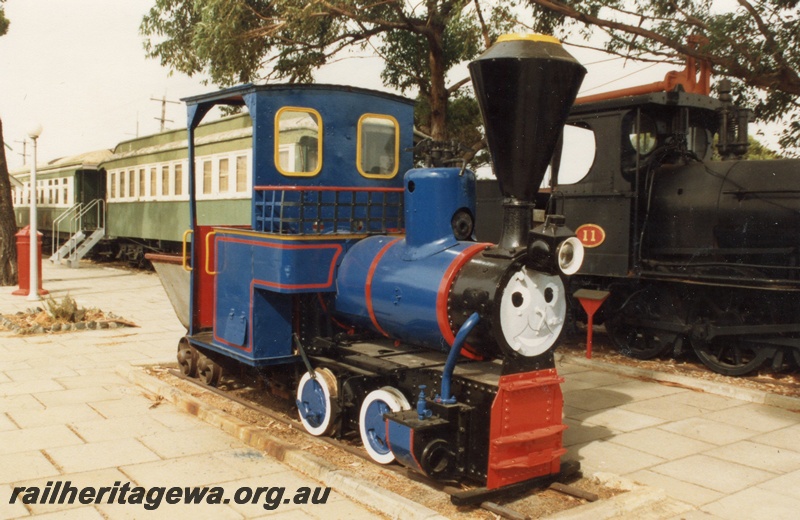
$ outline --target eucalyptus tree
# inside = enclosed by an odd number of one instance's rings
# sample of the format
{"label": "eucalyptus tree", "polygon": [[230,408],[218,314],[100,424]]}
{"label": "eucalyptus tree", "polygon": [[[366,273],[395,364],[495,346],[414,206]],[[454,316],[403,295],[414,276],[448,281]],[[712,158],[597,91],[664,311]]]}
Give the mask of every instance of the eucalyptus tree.
{"label": "eucalyptus tree", "polygon": [[351,50],[363,50],[376,53],[383,61],[381,77],[385,86],[418,96],[417,125],[437,141],[459,138],[478,149],[481,145],[480,118],[474,101],[465,92],[466,78],[449,78],[455,65],[476,57],[500,34],[515,25],[513,13],[518,1],[494,2],[479,0],[157,0],[140,25],[147,55],[172,70],[190,75],[205,73],[215,85],[224,86],[245,82],[279,80],[291,82],[311,82],[315,70],[335,60],[345,58]]}
{"label": "eucalyptus tree", "polygon": [[710,63],[716,76],[726,76],[733,81],[738,100],[754,108],[756,117],[764,122],[780,122],[785,126],[779,143],[784,147],[797,147],[800,143],[800,29],[800,0],[525,0],[533,9],[538,29],[566,34],[576,30],[588,38],[597,31],[605,32],[605,49],[612,53],[639,60],[680,62],[683,55]]}

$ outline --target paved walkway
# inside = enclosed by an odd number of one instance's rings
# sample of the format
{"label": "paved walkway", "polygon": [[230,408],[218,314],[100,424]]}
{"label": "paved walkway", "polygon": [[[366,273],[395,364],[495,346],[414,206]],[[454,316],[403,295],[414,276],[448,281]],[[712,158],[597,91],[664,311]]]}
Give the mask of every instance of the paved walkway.
{"label": "paved walkway", "polygon": [[[565,423],[570,426],[564,437],[571,457],[580,461],[585,472],[609,472],[643,484],[664,489],[673,500],[681,502],[688,512],[675,518],[732,519],[794,519],[800,516],[800,401],[687,378],[673,377],[673,383],[663,384],[596,369],[599,364],[568,356],[559,369],[566,381],[562,386],[565,397]],[[781,407],[762,404],[771,400],[780,401]],[[640,371],[639,376],[658,376]]]}
{"label": "paved walkway", "polygon": [[[192,518],[238,519],[245,518],[317,518],[334,519],[381,518],[333,490],[324,505],[281,503],[302,487],[316,488],[322,484],[253,449],[221,431],[164,403],[159,405],[114,370],[120,364],[173,362],[178,339],[186,332],[176,318],[156,275],[107,268],[83,267],[78,270],[44,264],[44,285],[59,302],[67,292],[83,306],[99,308],[138,323],[141,327],[23,336],[0,332],[0,519],[64,517],[77,518]],[[228,505],[168,505],[164,494],[159,508],[146,512],[143,504],[72,504],[35,504],[9,503],[13,487],[38,487],[43,494],[49,482],[70,481],[73,487],[116,487],[119,497],[125,484],[130,483],[128,498],[133,497],[133,487],[221,486],[230,500]],[[286,492],[273,511],[263,508],[267,501],[274,502],[278,492],[264,492],[257,504],[235,504],[234,493],[244,487],[286,487]],[[15,288],[0,287],[0,315],[13,313],[31,307],[25,297],[10,295]],[[154,504],[158,491],[150,497]]]}
{"label": "paved walkway", "polygon": [[[229,498],[242,487],[285,487],[290,498],[298,488],[321,484],[166,403],[159,404],[115,371],[120,364],[173,362],[178,338],[184,333],[155,275],[99,267],[62,268],[45,265],[44,284],[59,301],[67,292],[83,306],[99,308],[138,323],[141,327],[19,337],[0,331],[0,518],[59,517],[67,507],[71,518],[142,518],[143,505],[113,504],[8,504],[13,487],[38,487],[44,492],[48,482],[70,481],[74,487],[121,487],[130,481],[130,486],[221,486]],[[558,365],[565,382],[566,445],[587,473],[609,472],[667,491],[673,510],[683,512],[674,518],[766,519],[795,518],[800,510],[800,418],[800,401],[783,399],[780,407],[767,405],[772,397],[744,392],[734,399],[730,387],[704,385],[689,379],[681,384],[704,387],[704,391],[646,381],[565,356]],[[278,504],[276,510],[265,510],[264,499],[255,504],[169,505],[164,502],[147,518],[294,518],[371,518],[377,515],[337,492],[335,487],[325,505]],[[0,288],[0,315],[29,308],[26,298],[11,295],[13,288]]]}

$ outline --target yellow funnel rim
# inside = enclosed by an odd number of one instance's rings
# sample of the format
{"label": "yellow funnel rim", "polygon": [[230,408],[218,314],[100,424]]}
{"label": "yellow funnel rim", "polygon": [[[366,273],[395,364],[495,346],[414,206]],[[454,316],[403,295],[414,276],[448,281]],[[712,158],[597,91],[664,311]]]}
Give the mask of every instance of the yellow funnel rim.
{"label": "yellow funnel rim", "polygon": [[510,34],[505,34],[498,37],[497,43],[512,41],[527,41],[551,43],[561,45],[561,41],[550,35],[533,33],[529,34],[516,34],[512,33]]}

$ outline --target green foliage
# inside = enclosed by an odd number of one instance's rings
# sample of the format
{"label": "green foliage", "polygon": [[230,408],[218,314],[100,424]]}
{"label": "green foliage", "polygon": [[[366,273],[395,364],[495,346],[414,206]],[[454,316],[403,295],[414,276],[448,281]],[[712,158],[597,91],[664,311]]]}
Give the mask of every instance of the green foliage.
{"label": "green foliage", "polygon": [[[625,57],[650,61],[669,61],[682,66],[684,55],[708,61],[717,77],[726,76],[734,81],[736,101],[753,107],[758,120],[769,122],[780,121],[787,123],[781,141],[782,146],[797,146],[800,142],[800,62],[800,3],[796,0],[763,0],[722,3],[711,0],[526,0],[534,12],[540,15],[541,28],[554,28],[566,35],[576,30],[585,37],[605,33],[605,50]],[[689,43],[689,37],[700,38],[697,44]]]}
{"label": "green foliage", "polygon": [[[0,6],[0,36],[5,35],[7,32],[10,24],[9,20],[5,17],[4,7]],[[4,0],[0,0],[0,5],[6,1]]]}
{"label": "green foliage", "polygon": [[172,70],[190,75],[205,73],[213,83],[221,86],[272,79],[294,82],[311,82],[313,71],[351,49],[374,49],[385,61],[381,77],[385,84],[402,92],[415,91],[426,101],[429,113],[425,124],[436,139],[447,139],[450,135],[479,136],[479,120],[462,116],[463,108],[457,108],[456,119],[472,127],[452,132],[453,125],[447,122],[447,109],[465,104],[458,92],[464,81],[447,87],[446,78],[455,65],[475,57],[502,32],[508,31],[516,23],[512,12],[518,0],[511,0],[484,7],[481,0],[428,0],[414,3],[396,0],[154,0],[154,5],[141,23],[140,32],[144,37],[146,54]]}

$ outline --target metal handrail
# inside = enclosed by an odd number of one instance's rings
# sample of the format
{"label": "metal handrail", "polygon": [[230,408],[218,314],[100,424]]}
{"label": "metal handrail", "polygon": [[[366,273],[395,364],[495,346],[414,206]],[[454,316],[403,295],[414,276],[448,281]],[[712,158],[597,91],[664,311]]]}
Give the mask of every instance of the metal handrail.
{"label": "metal handrail", "polygon": [[[58,241],[60,225],[65,220],[74,212],[79,212],[82,206],[82,202],[78,202],[66,210],[60,215],[54,219],[51,226],[51,230],[53,234],[53,239],[51,243],[51,256],[55,254],[59,247]],[[70,238],[74,233],[70,228]],[[73,224],[72,220],[70,220],[70,224]]]}
{"label": "metal handrail", "polygon": [[[97,211],[97,225],[96,229],[105,228],[105,200],[97,198],[93,200],[82,209],[72,218],[71,223],[77,223],[76,230],[82,230],[83,228],[82,222],[85,215],[94,209]],[[78,243],[71,243],[70,246],[69,253],[66,257],[71,257],[78,247]]]}

